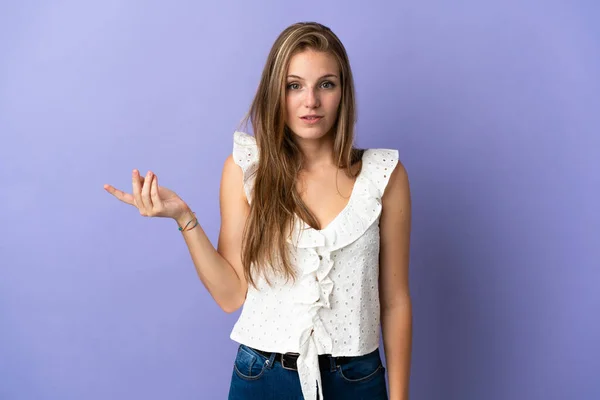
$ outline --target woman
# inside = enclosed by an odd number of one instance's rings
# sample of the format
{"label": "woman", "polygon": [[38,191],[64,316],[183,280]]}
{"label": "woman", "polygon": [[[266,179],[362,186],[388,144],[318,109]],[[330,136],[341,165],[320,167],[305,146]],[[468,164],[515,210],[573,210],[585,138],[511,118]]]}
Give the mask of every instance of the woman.
{"label": "woman", "polygon": [[186,242],[199,277],[216,302],[226,313],[244,308],[230,336],[240,344],[233,368],[229,399],[387,399],[384,368],[379,353],[379,330],[381,325],[391,399],[407,399],[411,345],[411,304],[408,285],[408,269],[411,210],[408,178],[395,150],[380,149],[358,150],[354,146],[355,101],[353,79],[346,51],[336,35],[328,27],[315,23],[296,23],[283,31],[272,46],[248,117],[255,136],[235,131],[233,152],[224,163],[220,193],[221,225],[217,249],[213,247],[187,204],[168,188],[158,186],[158,178],[150,171],[143,178],[134,169],[132,196],[105,184],[106,190],[125,203],[135,206],[143,216],[175,218]]}

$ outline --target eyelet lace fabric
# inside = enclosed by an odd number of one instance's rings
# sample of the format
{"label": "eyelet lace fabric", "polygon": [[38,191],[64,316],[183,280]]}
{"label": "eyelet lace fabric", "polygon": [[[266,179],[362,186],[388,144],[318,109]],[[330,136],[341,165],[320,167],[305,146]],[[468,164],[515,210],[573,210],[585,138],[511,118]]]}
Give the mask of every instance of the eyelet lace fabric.
{"label": "eyelet lace fabric", "polygon": [[[370,353],[379,346],[380,307],[378,286],[379,268],[379,220],[382,208],[381,199],[390,176],[398,161],[398,151],[389,149],[369,149],[364,152],[362,170],[357,178],[347,205],[324,229],[318,231],[299,219],[295,219],[293,234],[288,240],[292,263],[298,274],[298,280],[287,282],[273,274],[269,276],[273,286],[267,285],[265,277],[259,277],[256,289],[249,288],[242,312],[231,333],[231,340],[265,351],[285,353],[289,352],[298,353],[298,372],[305,399],[323,399],[318,358],[318,354],[331,354],[335,356],[357,356]],[[258,159],[258,150],[255,138],[247,133],[235,131],[234,136],[233,157],[243,171],[245,192],[250,201]]]}

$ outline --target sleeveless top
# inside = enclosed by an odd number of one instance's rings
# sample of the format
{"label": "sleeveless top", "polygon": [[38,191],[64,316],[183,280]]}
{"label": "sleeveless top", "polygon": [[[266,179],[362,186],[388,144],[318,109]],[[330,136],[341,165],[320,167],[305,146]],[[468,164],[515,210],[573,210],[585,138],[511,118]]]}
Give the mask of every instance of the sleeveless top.
{"label": "sleeveless top", "polygon": [[[232,340],[263,351],[284,353],[288,352],[299,353],[297,364],[303,394],[305,399],[323,398],[318,357],[319,353],[335,356],[358,356],[367,354],[379,348],[380,310],[378,283],[380,238],[379,221],[382,208],[381,199],[390,176],[398,161],[398,151],[387,149],[368,149],[363,154],[361,171],[355,182],[347,206],[322,230],[314,229],[298,217],[294,222],[294,232],[288,240],[291,262],[297,273],[296,282],[270,275],[271,287],[261,275],[257,280],[258,290],[249,286],[243,309],[229,336]],[[244,189],[249,202],[252,198],[252,189],[258,161],[258,150],[255,137],[237,130],[234,134],[233,158],[243,171]]]}

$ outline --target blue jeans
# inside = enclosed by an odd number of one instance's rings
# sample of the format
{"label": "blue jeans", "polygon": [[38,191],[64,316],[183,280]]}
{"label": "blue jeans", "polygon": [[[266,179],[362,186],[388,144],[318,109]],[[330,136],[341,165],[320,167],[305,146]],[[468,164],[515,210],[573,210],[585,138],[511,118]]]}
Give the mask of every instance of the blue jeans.
{"label": "blue jeans", "polygon": [[[234,364],[228,400],[303,400],[298,372],[294,370],[284,369],[279,361],[272,356],[270,362],[266,362],[268,358],[243,344],[239,346]],[[385,378],[385,369],[380,359],[379,348],[369,354],[352,358],[349,362],[336,366],[332,361],[330,367],[321,367],[321,376],[324,400],[334,400],[338,399],[349,400],[361,399],[376,400],[388,400]]]}

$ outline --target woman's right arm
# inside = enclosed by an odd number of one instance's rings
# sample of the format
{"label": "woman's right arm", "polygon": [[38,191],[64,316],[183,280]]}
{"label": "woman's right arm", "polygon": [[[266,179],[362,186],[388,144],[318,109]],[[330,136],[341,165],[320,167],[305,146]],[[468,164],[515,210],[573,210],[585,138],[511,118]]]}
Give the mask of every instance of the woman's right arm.
{"label": "woman's right arm", "polygon": [[[226,312],[230,313],[235,311],[241,307],[245,300],[248,286],[243,271],[241,260],[242,236],[250,208],[244,192],[242,169],[234,162],[232,154],[224,162],[220,191],[220,204],[221,224],[217,249],[211,243],[200,225],[188,231],[181,231],[187,245],[198,276],[217,304]],[[184,226],[189,221],[194,218],[191,209],[176,219],[179,226]]]}

